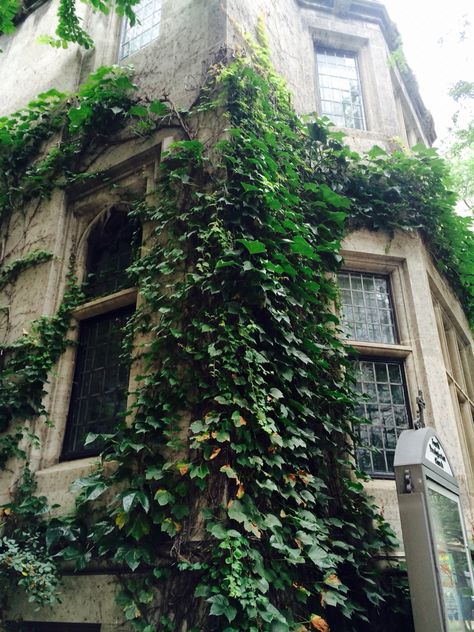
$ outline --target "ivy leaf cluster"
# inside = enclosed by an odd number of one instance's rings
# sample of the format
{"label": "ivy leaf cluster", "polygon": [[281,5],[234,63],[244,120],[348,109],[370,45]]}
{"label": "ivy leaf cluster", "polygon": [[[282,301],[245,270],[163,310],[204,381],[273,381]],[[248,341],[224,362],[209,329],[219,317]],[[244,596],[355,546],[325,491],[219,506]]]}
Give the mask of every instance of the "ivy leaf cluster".
{"label": "ivy leaf cluster", "polygon": [[[70,274],[62,303],[57,313],[50,317],[44,316],[33,322],[29,332],[24,332],[21,337],[12,342],[0,346],[2,362],[0,377],[0,434],[0,464],[3,468],[11,456],[21,456],[18,446],[20,442],[27,434],[27,430],[31,421],[38,417],[48,418],[43,402],[49,374],[68,344],[66,336],[70,326],[71,313],[82,299],[82,292],[75,282],[75,278]],[[15,429],[14,434],[8,431]]]}
{"label": "ivy leaf cluster", "polygon": [[[49,44],[57,48],[67,48],[69,44],[74,43],[86,49],[93,48],[94,43],[91,37],[81,24],[82,20],[77,10],[78,5],[77,0],[59,0],[57,15],[58,22],[55,33],[56,37],[48,35],[39,38],[40,42]],[[140,0],[82,0],[83,3],[89,6],[94,10],[107,15],[112,9],[120,16],[125,16],[132,27],[138,21],[134,9]],[[0,35],[14,33],[17,23],[27,14],[23,9],[21,0],[2,0],[0,8]],[[46,0],[39,0],[37,4],[41,4]]]}
{"label": "ivy leaf cluster", "polygon": [[46,538],[47,520],[43,519],[48,510],[47,499],[43,496],[35,496],[36,486],[34,476],[29,468],[25,466],[20,484],[16,488],[14,496],[11,502],[1,507],[0,512],[1,527],[0,548],[0,615],[7,606],[9,597],[20,588],[28,594],[30,599],[39,605],[52,605],[58,602],[60,578],[56,562],[49,551]]}
{"label": "ivy leaf cluster", "polygon": [[[321,124],[308,130],[292,111],[287,93],[270,69],[265,57],[239,58],[212,77],[199,113],[224,106],[227,112],[225,135],[212,159],[198,140],[178,141],[163,158],[155,205],[139,203],[133,214],[154,229],[132,270],[143,301],[130,325],[130,340],[142,335],[145,341],[136,352],[142,367],[129,414],[134,423],[122,423],[102,457],[116,466],[80,481],[79,514],[86,517],[90,503],[109,489],[121,489],[100,521],[89,524],[86,542],[77,545],[77,557],[85,548],[141,574],[128,582],[119,600],[137,630],[150,630],[166,621],[195,630],[309,630],[315,621],[337,630],[374,630],[383,608],[398,591],[383,588],[375,562],[381,550],[394,546],[393,534],[367,498],[355,471],[351,439],[355,441],[350,367],[343,344],[337,336],[338,321],[332,308],[338,294],[331,276],[340,266],[339,250],[351,201],[343,194],[351,152]],[[194,593],[193,607],[183,612],[176,595]],[[157,603],[156,590],[168,595]]]}
{"label": "ivy leaf cluster", "polygon": [[0,290],[2,290],[8,285],[14,282],[21,273],[29,268],[50,260],[53,256],[53,253],[43,250],[33,250],[23,257],[19,258],[4,266],[0,270]]}
{"label": "ivy leaf cluster", "polygon": [[464,308],[472,324],[474,317],[474,235],[472,218],[459,215],[455,212],[457,198],[451,187],[449,166],[438,154],[436,150],[418,144],[410,151],[397,151],[390,153],[375,146],[363,160],[357,159],[352,166],[346,193],[352,199],[351,213],[348,226],[352,228],[367,228],[374,231],[383,230],[393,235],[395,230],[416,231],[421,235],[439,271],[446,277]]}

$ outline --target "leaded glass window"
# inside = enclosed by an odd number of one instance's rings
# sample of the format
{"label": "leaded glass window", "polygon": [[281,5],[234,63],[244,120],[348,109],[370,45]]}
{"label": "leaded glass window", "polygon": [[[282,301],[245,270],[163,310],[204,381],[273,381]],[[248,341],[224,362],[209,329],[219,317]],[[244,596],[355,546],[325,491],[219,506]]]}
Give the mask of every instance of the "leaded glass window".
{"label": "leaded glass window", "polygon": [[97,434],[112,432],[126,408],[129,376],[129,364],[122,351],[125,324],[135,309],[132,305],[123,309],[106,313],[99,316],[82,321],[79,330],[79,339],[66,433],[63,450],[63,460],[99,453],[102,445],[98,440],[85,446],[85,440],[89,433]]}
{"label": "leaded glass window", "polygon": [[137,250],[141,235],[138,227],[134,222],[130,221],[125,213],[113,212],[109,218],[95,227],[88,239],[87,274],[84,290],[87,299],[103,296],[114,293],[131,285],[127,271]]}
{"label": "leaded glass window", "polygon": [[320,103],[320,114],[328,117],[335,126],[359,129],[366,129],[359,73],[356,54],[332,49],[316,48],[316,54]]}
{"label": "leaded glass window", "polygon": [[126,58],[147,45],[152,41],[157,38],[160,32],[161,12],[161,0],[140,0],[137,4],[133,6],[133,10],[136,16],[136,23],[132,27],[128,19],[123,20],[119,56],[120,60]]}
{"label": "leaded glass window", "polygon": [[394,361],[357,360],[355,364],[356,374],[356,388],[364,397],[356,411],[357,416],[367,419],[371,423],[357,427],[361,444],[357,449],[357,460],[359,468],[369,474],[382,476],[393,474],[393,461],[397,440],[401,432],[409,427],[409,422],[406,390],[402,364]]}
{"label": "leaded glass window", "polygon": [[[131,291],[117,295],[118,290],[132,289],[127,269],[132,262],[141,238],[141,232],[138,225],[129,219],[126,213],[113,209],[105,221],[96,224],[89,237],[84,289],[87,300],[101,298],[92,303],[94,310],[94,316],[81,319],[78,313],[79,331],[73,381],[62,456],[63,461],[99,453],[104,443],[99,439],[86,443],[88,434],[107,434],[113,431],[126,410],[129,378],[129,361],[123,351],[126,323],[134,311],[135,293]],[[85,308],[90,310],[92,304],[85,304]]]}
{"label": "leaded glass window", "polygon": [[338,276],[338,284],[340,289],[341,311],[341,319],[344,331],[350,339],[366,342],[378,342],[392,344],[397,343],[397,335],[393,308],[388,277],[366,273],[354,272],[341,272]]}

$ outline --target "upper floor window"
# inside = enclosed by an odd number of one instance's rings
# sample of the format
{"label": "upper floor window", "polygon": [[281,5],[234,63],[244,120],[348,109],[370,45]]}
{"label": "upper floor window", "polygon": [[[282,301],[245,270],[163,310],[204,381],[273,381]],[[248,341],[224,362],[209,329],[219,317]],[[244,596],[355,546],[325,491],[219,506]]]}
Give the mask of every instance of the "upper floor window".
{"label": "upper floor window", "polygon": [[152,41],[157,38],[160,32],[161,12],[161,8],[162,0],[141,0],[133,7],[136,17],[136,22],[132,27],[128,19],[123,21],[120,44],[119,55],[120,60],[126,58],[147,45]]}
{"label": "upper floor window", "polygon": [[366,129],[358,64],[356,54],[349,52],[323,48],[316,48],[317,69],[320,103],[320,115],[328,117],[335,126],[359,129]]}
{"label": "upper floor window", "polygon": [[368,273],[352,272],[343,272],[338,275],[338,282],[340,290],[342,317],[342,323],[345,331],[350,338],[362,342],[379,342],[394,345],[397,341],[397,334],[388,277]]}
{"label": "upper floor window", "polygon": [[87,268],[87,276],[84,290],[86,297],[91,299],[113,293],[130,286],[130,284],[126,270],[130,264],[138,247],[139,235],[138,226],[133,222],[128,220],[124,213],[113,212],[107,221],[98,224],[92,232],[88,241]]}
{"label": "upper floor window", "polygon": [[136,294],[130,286],[127,270],[133,259],[136,249],[134,245],[138,240],[136,227],[123,212],[113,211],[107,220],[96,225],[89,236],[85,291],[88,302],[75,314],[79,321],[78,343],[62,458],[70,459],[97,454],[103,445],[99,440],[87,443],[88,434],[105,434],[113,431],[118,420],[125,413],[128,393],[129,373],[129,363],[122,351],[125,327],[135,308]]}

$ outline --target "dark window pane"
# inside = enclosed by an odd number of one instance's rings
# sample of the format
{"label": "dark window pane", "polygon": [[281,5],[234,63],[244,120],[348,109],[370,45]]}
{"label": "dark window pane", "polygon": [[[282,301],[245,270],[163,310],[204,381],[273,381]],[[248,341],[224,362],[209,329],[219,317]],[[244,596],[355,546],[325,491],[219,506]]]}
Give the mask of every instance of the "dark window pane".
{"label": "dark window pane", "polygon": [[140,238],[140,231],[136,223],[129,220],[126,213],[114,212],[107,221],[101,223],[93,229],[88,241],[87,273],[84,291],[87,298],[101,297],[131,286],[126,270],[130,265],[137,250]]}
{"label": "dark window pane", "polygon": [[394,314],[390,293],[388,278],[365,273],[353,272],[345,272],[338,275],[338,281],[341,288],[340,294],[341,306],[341,319],[344,331],[351,339],[368,342],[380,342],[393,344],[397,342]]}
{"label": "dark window pane", "polygon": [[102,447],[97,441],[85,447],[84,443],[88,433],[106,433],[113,430],[120,415],[125,411],[127,396],[129,373],[128,361],[122,357],[123,330],[127,320],[135,309],[130,306],[123,309],[82,321],[79,330],[79,342],[77,351],[74,377],[65,440],[63,450],[63,459],[77,458],[89,454],[97,454]]}
{"label": "dark window pane", "polygon": [[20,622],[16,623],[10,622],[7,625],[7,631],[10,632],[100,632],[101,624],[69,623],[31,622]]}
{"label": "dark window pane", "polygon": [[[357,456],[358,466],[367,473],[374,475],[385,475],[393,473],[393,459],[396,442],[400,433],[409,427],[409,421],[402,366],[396,362],[359,360],[355,362],[356,378],[356,388],[364,395],[364,399],[357,408],[357,414],[371,422],[366,426],[360,426],[358,430],[360,446],[357,450]],[[374,375],[377,379],[374,383]]]}

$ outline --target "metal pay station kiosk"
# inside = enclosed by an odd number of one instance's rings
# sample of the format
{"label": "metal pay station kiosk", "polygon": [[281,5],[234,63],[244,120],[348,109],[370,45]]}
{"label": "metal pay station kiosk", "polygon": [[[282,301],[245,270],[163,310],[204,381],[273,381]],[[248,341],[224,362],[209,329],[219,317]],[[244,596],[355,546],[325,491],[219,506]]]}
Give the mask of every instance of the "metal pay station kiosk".
{"label": "metal pay station kiosk", "polygon": [[399,438],[394,461],[398,499],[414,619],[416,632],[465,632],[474,630],[474,606],[473,579],[470,555],[459,498],[459,488],[444,450],[435,432],[430,428],[403,431]]}

